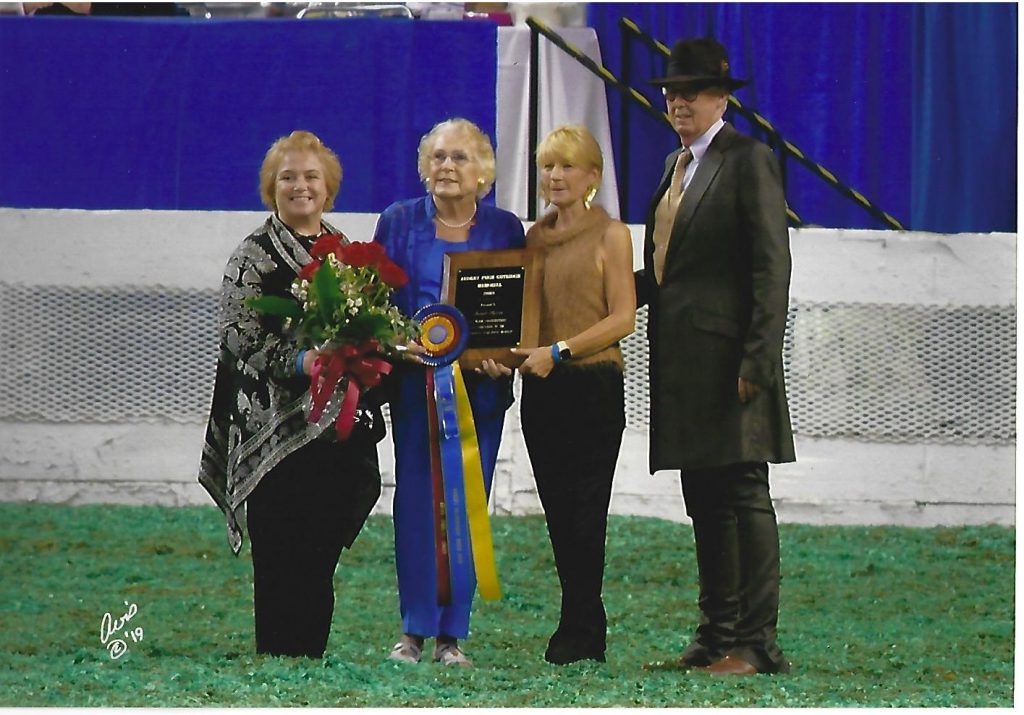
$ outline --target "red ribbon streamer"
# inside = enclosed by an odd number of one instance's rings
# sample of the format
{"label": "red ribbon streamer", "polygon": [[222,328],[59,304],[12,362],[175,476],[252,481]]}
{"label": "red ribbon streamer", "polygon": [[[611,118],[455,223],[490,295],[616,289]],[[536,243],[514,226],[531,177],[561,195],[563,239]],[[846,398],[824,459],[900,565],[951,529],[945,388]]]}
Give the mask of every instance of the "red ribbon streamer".
{"label": "red ribbon streamer", "polygon": [[445,502],[440,450],[439,428],[434,389],[434,369],[429,366],[426,370],[426,396],[430,455],[432,498],[434,517],[435,549],[435,557],[437,581],[437,604],[443,606],[451,605],[451,581],[448,551],[447,522],[445,511]]}
{"label": "red ribbon streamer", "polygon": [[369,356],[379,350],[379,340],[372,339],[357,345],[344,345],[333,351],[317,356],[312,367],[310,389],[312,405],[308,421],[314,423],[319,420],[328,401],[342,377],[347,377],[348,381],[339,414],[335,422],[335,428],[340,441],[348,440],[354,426],[354,417],[361,389],[368,389],[377,385],[383,376],[390,373],[392,366],[382,358]]}

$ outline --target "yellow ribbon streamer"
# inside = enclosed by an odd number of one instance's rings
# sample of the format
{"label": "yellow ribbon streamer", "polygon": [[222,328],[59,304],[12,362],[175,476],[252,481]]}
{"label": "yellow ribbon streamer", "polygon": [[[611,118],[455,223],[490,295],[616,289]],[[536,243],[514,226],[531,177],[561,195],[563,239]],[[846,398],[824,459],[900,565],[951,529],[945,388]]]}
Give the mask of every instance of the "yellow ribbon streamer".
{"label": "yellow ribbon streamer", "polygon": [[454,377],[458,425],[462,452],[464,485],[472,551],[479,591],[483,599],[496,600],[502,597],[496,569],[481,459],[469,396],[457,361],[452,364]]}

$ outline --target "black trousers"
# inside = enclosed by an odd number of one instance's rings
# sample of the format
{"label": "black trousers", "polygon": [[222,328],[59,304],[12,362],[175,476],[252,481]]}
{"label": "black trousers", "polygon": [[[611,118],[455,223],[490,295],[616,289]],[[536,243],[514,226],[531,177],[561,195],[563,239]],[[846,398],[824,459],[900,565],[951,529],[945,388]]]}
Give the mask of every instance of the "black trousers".
{"label": "black trousers", "polygon": [[272,655],[322,657],[328,640],[334,606],[334,575],[342,548],[351,546],[380,493],[380,476],[375,443],[354,437],[346,444],[316,440],[294,452],[263,477],[247,501],[247,520],[253,561],[256,651]]}
{"label": "black trousers", "polygon": [[682,471],[682,490],[688,515],[692,519],[700,584],[699,604],[701,619],[692,649],[704,649],[712,659],[726,655],[739,656],[763,672],[787,672],[788,664],[776,641],[779,601],[779,543],[776,516],[769,492],[767,463],[742,463],[719,467]]}
{"label": "black trousers", "polygon": [[581,648],[604,655],[607,621],[601,596],[605,556],[607,517],[615,468],[625,423],[623,375],[612,363],[594,366],[558,366],[544,379],[526,376],[523,380],[521,412],[523,431],[547,525],[562,591],[560,621],[551,643],[573,641]]}

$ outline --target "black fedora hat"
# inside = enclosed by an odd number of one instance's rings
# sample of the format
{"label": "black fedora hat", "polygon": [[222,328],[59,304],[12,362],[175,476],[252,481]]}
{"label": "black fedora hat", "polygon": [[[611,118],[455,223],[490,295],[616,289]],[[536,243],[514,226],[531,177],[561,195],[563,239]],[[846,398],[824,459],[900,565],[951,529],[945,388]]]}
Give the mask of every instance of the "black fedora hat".
{"label": "black fedora hat", "polygon": [[731,90],[748,85],[748,80],[735,79],[730,76],[730,66],[725,48],[716,40],[709,38],[695,38],[678,41],[671,50],[667,70],[667,76],[650,80],[650,84],[662,86],[673,84],[687,84],[706,87],[723,87]]}

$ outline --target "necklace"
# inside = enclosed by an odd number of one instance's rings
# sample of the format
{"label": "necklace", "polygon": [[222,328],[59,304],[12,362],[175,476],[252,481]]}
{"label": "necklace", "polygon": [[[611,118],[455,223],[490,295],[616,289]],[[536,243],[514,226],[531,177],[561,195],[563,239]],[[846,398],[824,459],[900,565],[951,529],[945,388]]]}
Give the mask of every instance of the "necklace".
{"label": "necklace", "polygon": [[[477,210],[477,205],[475,202],[473,211],[469,218],[465,221],[461,223],[455,224],[450,223],[444,220],[439,213],[435,213],[435,217],[440,223],[449,228],[454,229],[460,229],[466,227],[475,217]],[[436,201],[435,203],[435,209],[436,207]]]}

